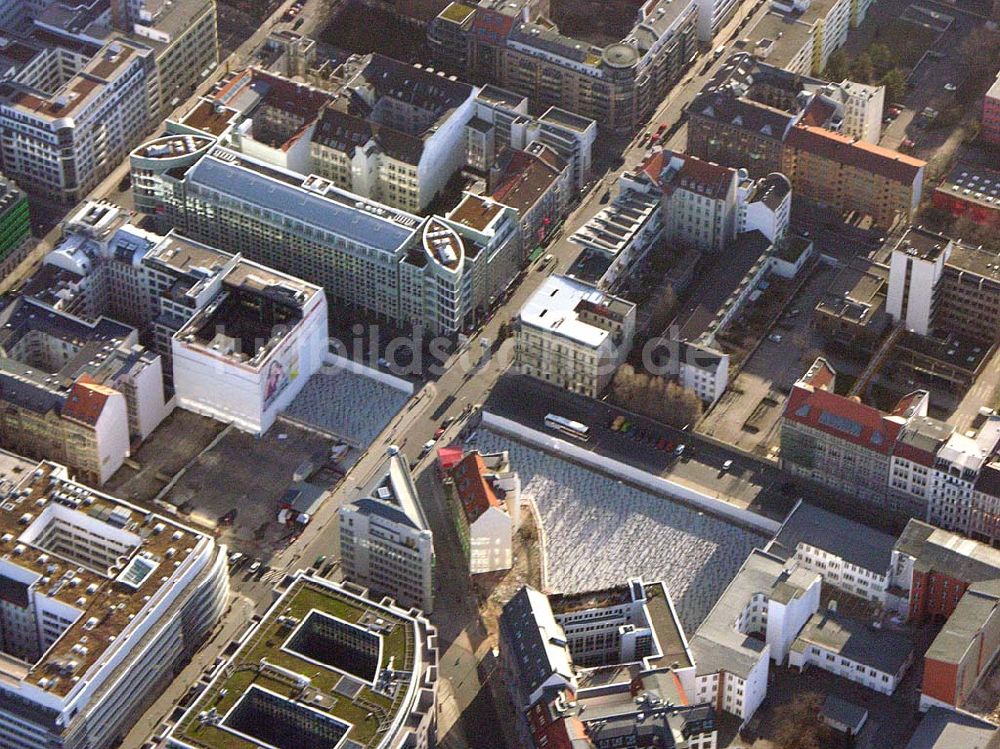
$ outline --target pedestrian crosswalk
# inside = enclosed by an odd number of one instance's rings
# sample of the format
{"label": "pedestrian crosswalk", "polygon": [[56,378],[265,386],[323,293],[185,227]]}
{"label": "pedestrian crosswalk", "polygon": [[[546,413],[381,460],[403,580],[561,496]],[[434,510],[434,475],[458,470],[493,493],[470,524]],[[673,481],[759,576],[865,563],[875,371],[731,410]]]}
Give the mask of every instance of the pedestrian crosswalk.
{"label": "pedestrian crosswalk", "polygon": [[275,582],[280,579],[285,575],[284,571],[280,569],[272,569],[267,572],[261,576],[260,580],[264,582]]}

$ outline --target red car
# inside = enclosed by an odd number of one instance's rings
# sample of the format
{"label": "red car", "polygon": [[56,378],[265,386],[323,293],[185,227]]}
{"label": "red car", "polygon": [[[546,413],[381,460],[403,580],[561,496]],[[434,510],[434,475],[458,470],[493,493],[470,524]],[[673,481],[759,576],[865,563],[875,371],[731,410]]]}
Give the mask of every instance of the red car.
{"label": "red car", "polygon": [[445,430],[443,427],[439,427],[434,433],[434,440],[437,440],[444,434]]}

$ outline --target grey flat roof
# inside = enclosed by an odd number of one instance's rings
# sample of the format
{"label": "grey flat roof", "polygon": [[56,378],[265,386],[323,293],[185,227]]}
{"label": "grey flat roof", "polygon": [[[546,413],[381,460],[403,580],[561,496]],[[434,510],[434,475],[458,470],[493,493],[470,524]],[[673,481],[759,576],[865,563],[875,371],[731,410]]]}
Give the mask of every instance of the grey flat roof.
{"label": "grey flat roof", "polygon": [[[926,658],[948,663],[958,664],[973,643],[988,620],[992,617],[1000,602],[992,592],[981,591],[975,586],[965,593],[944,625],[926,652]],[[988,583],[986,587],[997,587]]]}
{"label": "grey flat roof", "polygon": [[991,724],[970,715],[934,705],[927,711],[905,749],[984,749],[992,736],[996,734],[997,728]]}
{"label": "grey flat roof", "polygon": [[827,695],[821,709],[821,716],[850,727],[855,731],[859,730],[868,717],[868,711],[864,708],[834,695]]}
{"label": "grey flat roof", "polygon": [[784,559],[755,548],[689,642],[699,675],[725,671],[745,679],[762,656],[761,652],[765,646],[764,641],[741,633],[734,626],[735,621],[755,593],[763,593],[773,599],[786,602],[802,594],[819,576],[801,569],[786,571]]}
{"label": "grey flat roof", "polygon": [[870,667],[887,674],[897,674],[913,653],[913,645],[909,638],[892,631],[872,628],[868,623],[840,616],[830,611],[821,611],[812,615],[802,629],[792,646],[794,650],[801,652],[809,645],[815,645],[857,663]]}
{"label": "grey flat roof", "polygon": [[[394,253],[406,243],[416,230],[421,220],[414,216],[414,227],[408,228],[389,218],[383,217],[268,175],[242,157],[231,163],[210,154],[201,159],[188,173],[189,181],[269,210],[277,211],[296,220],[319,228],[354,242],[386,252]],[[394,209],[385,208],[391,214],[402,214]],[[365,200],[366,205],[378,205]]]}
{"label": "grey flat roof", "polygon": [[1000,551],[989,546],[955,533],[944,530],[915,519],[910,519],[896,543],[896,549],[916,559],[921,568],[934,570],[956,579],[971,583],[992,580],[1000,578]]}
{"label": "grey flat roof", "polygon": [[798,543],[804,543],[836,555],[856,566],[884,575],[891,565],[891,554],[895,541],[894,537],[812,505],[801,502],[787,518],[768,550],[782,556],[793,557]]}

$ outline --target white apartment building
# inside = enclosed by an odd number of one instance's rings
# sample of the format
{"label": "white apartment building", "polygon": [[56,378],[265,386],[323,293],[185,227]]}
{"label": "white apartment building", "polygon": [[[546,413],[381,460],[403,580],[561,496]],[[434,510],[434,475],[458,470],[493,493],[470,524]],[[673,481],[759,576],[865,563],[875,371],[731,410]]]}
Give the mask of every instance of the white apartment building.
{"label": "white apartment building", "polygon": [[642,171],[663,190],[663,204],[664,238],[669,242],[708,251],[721,251],[736,236],[738,193],[741,175],[738,171],[680,153],[664,150],[656,153],[643,165]]}
{"label": "white apartment building", "polygon": [[885,87],[862,84],[845,79],[838,84],[830,84],[817,89],[816,94],[824,98],[839,103],[842,117],[840,132],[877,146],[881,136],[882,121],[885,105]]}
{"label": "white apartment building", "polygon": [[[648,180],[636,180],[628,172],[620,174],[618,195],[580,228],[570,236],[570,241],[584,249],[574,266],[575,275],[603,289],[613,290],[620,279],[624,279],[662,235],[664,223],[659,189]],[[579,273],[581,267],[594,268],[589,273]]]}
{"label": "white apartment building", "polygon": [[811,71],[796,71],[806,73],[818,74],[825,69],[830,55],[846,43],[848,33],[852,25],[852,14],[855,3],[850,0],[771,0],[770,6],[773,11],[783,16],[787,23],[799,24],[808,28],[808,37],[811,41],[812,63]]}
{"label": "white apartment building", "polygon": [[886,606],[888,589],[891,583],[892,553],[896,538],[799,500],[767,547],[768,552],[787,559],[794,559],[801,568],[820,575],[825,584]]}
{"label": "white apartment building", "polygon": [[338,511],[340,544],[343,570],[346,579],[380,594],[390,595],[402,606],[418,608],[427,614],[433,611],[433,578],[434,560],[433,537],[421,505],[405,456],[394,447],[390,447],[384,462],[369,485],[363,488],[361,498],[342,506]]}
{"label": "white apartment building", "polygon": [[704,251],[718,252],[728,247],[738,234],[759,230],[773,245],[784,240],[789,225],[791,205],[791,185],[787,178],[776,172],[757,180],[750,179],[744,169],[732,169],[682,153],[663,150],[655,153],[631,175],[623,178],[623,184],[633,190],[650,183],[662,191],[662,207],[663,237],[669,242]]}
{"label": "white apartment building", "polygon": [[809,667],[816,667],[884,694],[892,695],[913,661],[913,644],[905,635],[878,627],[866,622],[840,617],[836,613],[835,602],[831,601],[832,609],[815,613],[805,624],[795,641],[789,654],[789,666],[804,670]]}
{"label": "white apartment building", "polygon": [[755,548],[691,639],[690,644],[696,667],[695,690],[692,701],[696,703],[708,702],[740,718],[743,725],[751,719],[766,695],[770,659],[779,665],[785,663],[798,633],[819,607],[821,576]]}
{"label": "white apartment building", "polygon": [[736,228],[737,234],[753,231],[759,231],[773,244],[781,244],[786,238],[790,220],[792,190],[789,180],[781,173],[772,173],[761,179],[753,180],[743,177],[738,188]]}
{"label": "white apartment building", "polygon": [[596,397],[603,391],[630,350],[635,331],[636,306],[623,299],[608,295],[593,286],[564,276],[551,275],[529,299],[519,313],[516,337],[515,367],[521,373],[591,397]]}
{"label": "white apartment building", "polygon": [[696,0],[697,16],[697,37],[700,42],[710,43],[719,32],[737,13],[740,9],[742,4],[739,0]]}
{"label": "white apartment building", "polygon": [[7,453],[0,457],[0,486],[5,497],[0,512],[0,577],[4,582],[0,606],[0,745],[16,749],[57,746],[69,749],[110,749],[118,744],[209,635],[228,603],[229,579],[225,550],[208,535],[103,494],[68,479],[66,469],[51,463],[29,464]]}
{"label": "white apartment building", "polygon": [[513,538],[520,523],[520,477],[511,470],[508,452],[482,455],[479,451],[471,451],[450,472],[452,491],[461,511],[457,522],[460,538],[469,563],[469,575],[511,569],[513,562]]}

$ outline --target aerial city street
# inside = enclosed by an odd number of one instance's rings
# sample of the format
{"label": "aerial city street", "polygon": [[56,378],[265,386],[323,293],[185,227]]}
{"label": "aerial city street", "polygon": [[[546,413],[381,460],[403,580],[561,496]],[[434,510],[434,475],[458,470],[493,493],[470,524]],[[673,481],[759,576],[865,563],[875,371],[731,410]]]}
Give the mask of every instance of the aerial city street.
{"label": "aerial city street", "polygon": [[1000,3],[989,0],[0,0],[0,748],[19,749],[1000,749]]}

